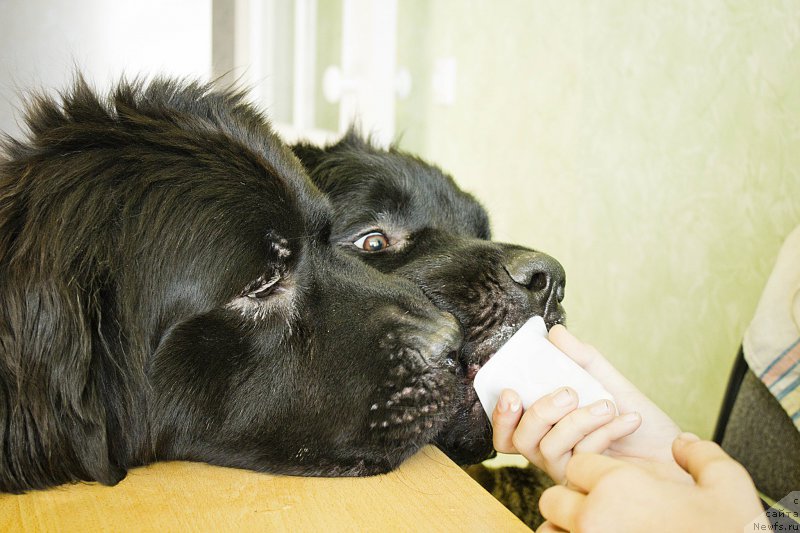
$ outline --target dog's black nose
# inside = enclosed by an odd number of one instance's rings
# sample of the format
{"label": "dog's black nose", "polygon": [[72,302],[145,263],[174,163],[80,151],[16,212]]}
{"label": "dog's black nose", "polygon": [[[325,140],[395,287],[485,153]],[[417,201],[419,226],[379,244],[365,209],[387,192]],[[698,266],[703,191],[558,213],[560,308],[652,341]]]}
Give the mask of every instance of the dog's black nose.
{"label": "dog's black nose", "polygon": [[557,303],[564,299],[565,281],[565,271],[561,264],[551,256],[543,253],[525,250],[511,255],[503,261],[504,268],[514,282],[524,287],[531,292],[543,296],[544,300],[549,301],[554,299]]}

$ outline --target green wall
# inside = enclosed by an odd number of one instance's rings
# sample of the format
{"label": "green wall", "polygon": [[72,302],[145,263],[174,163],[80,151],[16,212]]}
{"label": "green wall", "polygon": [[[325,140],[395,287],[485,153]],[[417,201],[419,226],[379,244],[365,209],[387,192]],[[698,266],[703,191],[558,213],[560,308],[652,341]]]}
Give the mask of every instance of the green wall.
{"label": "green wall", "polygon": [[[566,306],[572,331],[597,347],[686,429],[708,437],[712,431],[731,363],[781,242],[800,221],[800,11],[796,2],[717,1],[401,0],[399,10],[399,64],[412,70],[414,93],[397,107],[401,146],[443,166],[465,188],[482,199],[491,216],[495,239],[525,244],[549,252],[563,262],[568,275]],[[430,87],[436,58],[450,56],[457,60],[457,86],[454,106],[437,104]]]}

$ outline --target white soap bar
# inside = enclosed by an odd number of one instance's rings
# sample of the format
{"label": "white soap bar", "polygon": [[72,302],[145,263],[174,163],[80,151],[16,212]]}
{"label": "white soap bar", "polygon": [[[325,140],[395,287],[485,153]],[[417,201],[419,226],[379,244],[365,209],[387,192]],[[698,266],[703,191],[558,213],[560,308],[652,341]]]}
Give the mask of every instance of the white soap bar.
{"label": "white soap bar", "polygon": [[578,393],[579,407],[604,399],[615,401],[600,383],[547,339],[547,329],[541,316],[534,316],[523,325],[476,374],[473,384],[479,399],[490,420],[496,404],[503,389],[512,389],[520,395],[523,408],[527,408],[538,399],[566,385]]}

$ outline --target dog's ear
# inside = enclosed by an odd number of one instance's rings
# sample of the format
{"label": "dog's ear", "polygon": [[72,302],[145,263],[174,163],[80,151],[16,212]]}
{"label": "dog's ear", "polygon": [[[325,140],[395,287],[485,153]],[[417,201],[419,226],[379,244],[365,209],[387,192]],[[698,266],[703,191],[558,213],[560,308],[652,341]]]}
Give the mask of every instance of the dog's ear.
{"label": "dog's ear", "polygon": [[[118,434],[117,409],[105,400],[111,394],[119,398],[128,388],[119,386],[124,365],[109,356],[110,338],[118,344],[120,335],[104,335],[100,322],[102,315],[99,296],[103,285],[91,263],[96,264],[82,235],[67,241],[62,229],[73,221],[54,217],[48,203],[56,204],[58,179],[69,180],[53,147],[70,151],[67,132],[74,117],[97,112],[101,107],[87,100],[85,84],[77,83],[68,111],[44,96],[29,102],[27,121],[32,138],[40,138],[36,145],[5,139],[0,148],[0,252],[0,491],[16,492],[78,480],[96,480],[106,484],[117,483],[125,474],[110,458],[109,433]],[[46,147],[44,132],[59,131],[62,138],[50,137]],[[115,446],[114,455],[125,454]]]}
{"label": "dog's ear", "polygon": [[375,148],[373,144],[371,136],[364,136],[361,132],[360,124],[352,123],[346,132],[340,140],[335,144],[334,149],[343,150],[352,149],[362,151]]}
{"label": "dog's ear", "polygon": [[312,174],[330,155],[350,151],[355,151],[359,153],[365,153],[378,150],[374,145],[369,137],[366,137],[361,133],[360,128],[357,124],[351,124],[347,131],[339,140],[325,146],[318,146],[306,141],[301,141],[291,146],[292,151],[300,160],[307,171]]}
{"label": "dog's ear", "polygon": [[308,142],[303,141],[293,145],[290,147],[294,154],[300,161],[307,172],[312,173],[320,164],[327,152],[326,148],[317,146]]}
{"label": "dog's ear", "polygon": [[87,289],[66,281],[46,278],[27,282],[6,265],[0,267],[3,282],[0,291],[0,477],[0,491],[16,492],[80,480],[96,480],[109,485],[114,484],[124,477],[126,471],[112,463],[108,441],[109,425],[104,390],[113,386],[106,374],[110,366],[106,355],[102,354],[99,327],[95,320],[98,311],[89,303],[93,296]]}

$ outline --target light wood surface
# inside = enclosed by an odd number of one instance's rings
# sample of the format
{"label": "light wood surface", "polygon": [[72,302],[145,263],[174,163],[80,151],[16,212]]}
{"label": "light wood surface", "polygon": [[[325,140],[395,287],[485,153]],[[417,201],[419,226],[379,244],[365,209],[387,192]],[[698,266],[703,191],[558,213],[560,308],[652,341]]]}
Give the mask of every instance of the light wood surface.
{"label": "light wood surface", "polygon": [[95,484],[79,484],[25,494],[0,496],[0,531],[76,531],[87,532],[110,531],[417,531],[447,532],[452,531],[530,531],[440,451],[429,445],[392,473],[366,478],[309,478],[278,476],[188,462],[159,463],[130,471],[127,477],[114,488]]}

